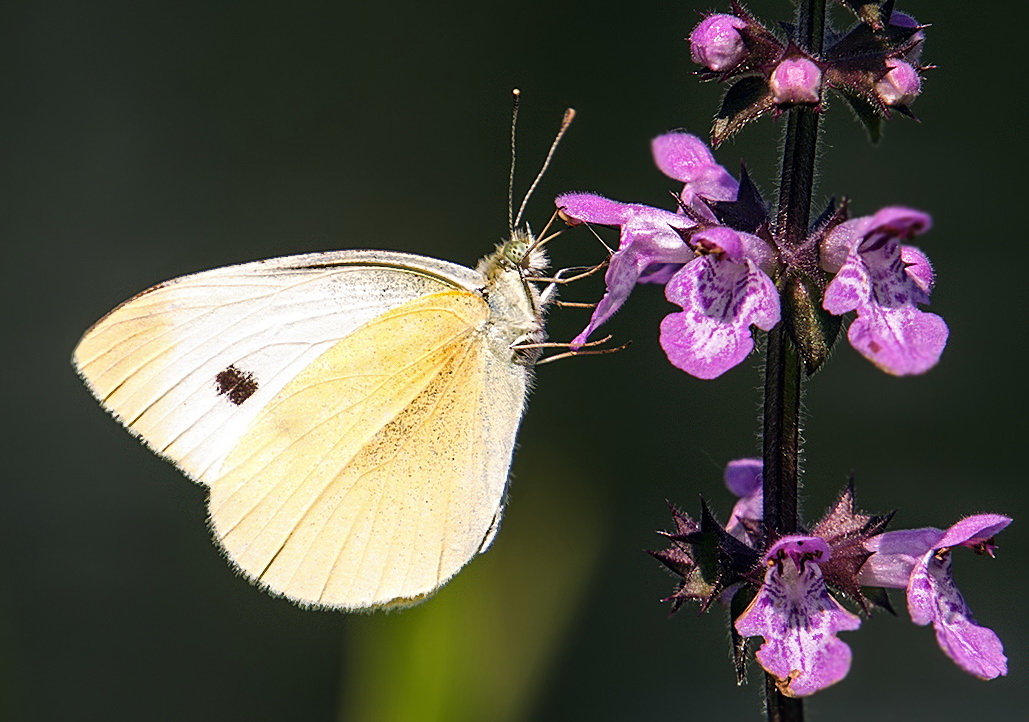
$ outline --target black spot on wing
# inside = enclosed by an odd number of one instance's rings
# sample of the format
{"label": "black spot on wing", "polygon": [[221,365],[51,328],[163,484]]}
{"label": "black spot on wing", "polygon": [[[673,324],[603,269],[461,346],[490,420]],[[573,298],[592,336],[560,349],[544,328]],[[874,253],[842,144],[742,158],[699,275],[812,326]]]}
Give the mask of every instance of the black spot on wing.
{"label": "black spot on wing", "polygon": [[235,405],[240,405],[256,392],[258,385],[256,380],[252,373],[243,371],[231,365],[216,375],[215,380],[219,394],[227,396],[228,400]]}

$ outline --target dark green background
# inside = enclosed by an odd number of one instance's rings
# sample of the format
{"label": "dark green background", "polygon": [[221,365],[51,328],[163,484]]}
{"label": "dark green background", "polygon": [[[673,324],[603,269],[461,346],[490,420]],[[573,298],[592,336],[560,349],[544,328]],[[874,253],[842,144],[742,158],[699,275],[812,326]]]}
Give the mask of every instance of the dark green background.
{"label": "dark green background", "polygon": [[[0,590],[0,715],[19,720],[335,719],[354,657],[344,652],[352,617],[304,610],[265,595],[232,574],[208,539],[202,491],[139,445],[101,413],[67,363],[78,336],[99,316],[129,295],[168,277],[255,258],[348,247],[402,249],[471,264],[505,233],[509,89],[524,89],[520,187],[527,185],[566,104],[580,116],[528,213],[538,228],[555,193],[578,188],[665,206],[672,184],[652,167],[647,142],[669,128],[705,131],[720,89],[695,82],[683,38],[709,3],[503,2],[66,2],[4,3],[0,13],[3,258],[8,334],[4,352],[4,460],[0,528],[6,570]],[[995,510],[1015,517],[996,562],[959,552],[955,572],[977,616],[1002,636],[1010,658],[1010,677],[986,684],[961,673],[937,649],[930,630],[879,614],[845,638],[855,651],[849,679],[809,703],[815,720],[1013,719],[1025,713],[1027,652],[1026,321],[1025,83],[1022,3],[913,2],[902,7],[932,24],[925,60],[936,64],[915,107],[924,123],[896,120],[874,150],[839,103],[831,109],[822,156],[820,192],[849,195],[859,215],[896,202],[931,211],[937,226],[920,241],[939,273],[933,308],[951,324],[951,341],[939,366],[921,379],[888,378],[843,344],[809,389],[805,505],[815,517],[854,470],[863,507],[876,512],[899,507],[896,526],[948,525],[966,513]],[[713,382],[695,381],[667,365],[656,343],[656,324],[670,308],[655,288],[642,288],[608,328],[634,344],[625,354],[542,366],[521,438],[508,524],[518,528],[521,496],[545,506],[562,492],[562,475],[533,469],[574,468],[585,512],[600,514],[599,564],[575,604],[574,619],[532,696],[532,719],[756,719],[758,685],[734,688],[720,614],[667,616],[657,601],[673,583],[640,549],[660,544],[652,530],[667,527],[665,498],[693,507],[701,493],[727,512],[719,471],[726,460],[756,451],[758,363],[754,359]],[[772,192],[780,125],[765,119],[718,153],[730,168],[745,156],[765,191]],[[569,233],[556,244],[560,262],[583,263],[600,258],[588,235]],[[555,311],[551,335],[569,339],[585,321],[582,312]],[[483,664],[506,658],[486,633],[481,640]],[[792,4],[767,0],[751,6],[785,17]],[[536,551],[540,586],[549,584],[546,552]],[[502,587],[481,589],[484,605],[508,592]],[[501,532],[496,549],[506,549],[518,539]],[[570,295],[585,300],[598,289],[585,285]]]}

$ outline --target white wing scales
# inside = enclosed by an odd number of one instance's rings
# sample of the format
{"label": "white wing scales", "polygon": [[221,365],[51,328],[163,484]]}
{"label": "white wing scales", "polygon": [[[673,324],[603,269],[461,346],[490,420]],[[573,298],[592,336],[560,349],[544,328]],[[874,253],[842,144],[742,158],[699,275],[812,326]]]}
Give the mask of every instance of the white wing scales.
{"label": "white wing scales", "polygon": [[[383,311],[429,293],[452,287],[481,288],[484,279],[471,269],[425,257],[379,251],[342,251],[280,258],[216,269],[176,279],[152,288],[113,310],[86,333],[74,354],[74,364],[104,407],[159,454],[168,458],[192,478],[206,483],[262,409],[286,383],[336,342]],[[248,381],[234,390],[219,383],[219,373]]]}
{"label": "white wing scales", "polygon": [[463,290],[428,295],[380,316],[333,347],[284,388],[238,444],[211,485],[210,509],[212,524],[229,557],[253,580],[302,603],[354,609],[408,601],[434,591],[481,549],[483,540],[499,515],[526,383],[525,367],[503,366],[487,345],[488,307],[480,296]]}

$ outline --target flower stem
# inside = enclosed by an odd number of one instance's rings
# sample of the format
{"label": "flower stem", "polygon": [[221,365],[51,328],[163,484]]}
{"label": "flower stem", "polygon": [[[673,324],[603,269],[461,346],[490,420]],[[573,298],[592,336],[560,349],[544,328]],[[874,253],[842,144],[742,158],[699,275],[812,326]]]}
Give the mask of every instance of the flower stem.
{"label": "flower stem", "polygon": [[763,462],[764,524],[766,543],[798,530],[798,479],[799,475],[801,374],[800,361],[797,350],[782,322],[769,333],[766,353],[763,431]]}
{"label": "flower stem", "polygon": [[[788,330],[790,326],[790,303],[783,303],[783,320],[769,333],[766,353],[763,418],[763,460],[764,526],[766,542],[798,530],[798,494],[800,455],[800,409],[803,375],[800,356]],[[780,178],[775,234],[781,249],[788,252],[804,241],[809,227],[820,116],[813,108],[795,107],[789,110]],[[824,37],[826,0],[799,0],[797,14],[797,42],[802,48],[815,55],[821,52]],[[765,687],[766,714],[769,722],[802,722],[804,716],[803,701],[780,694],[773,676],[766,674]],[[777,280],[784,301],[791,296],[785,290],[794,280],[787,275]]]}

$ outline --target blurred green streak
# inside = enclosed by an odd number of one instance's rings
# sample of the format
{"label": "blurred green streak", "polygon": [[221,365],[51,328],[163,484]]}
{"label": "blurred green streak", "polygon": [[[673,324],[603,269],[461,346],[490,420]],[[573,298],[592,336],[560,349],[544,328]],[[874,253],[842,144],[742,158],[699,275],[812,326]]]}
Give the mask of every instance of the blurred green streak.
{"label": "blurred green streak", "polygon": [[601,556],[606,530],[607,506],[581,467],[568,466],[554,450],[554,454],[537,454],[529,460],[533,468],[519,468],[506,519],[490,552],[473,562],[434,597],[413,609],[353,618],[347,628],[339,720],[397,722],[409,720],[460,722],[488,719],[503,722],[528,719],[551,665],[558,655]]}

